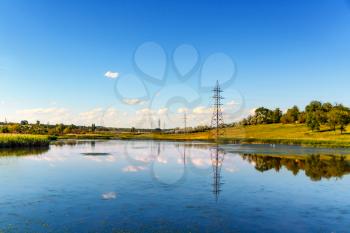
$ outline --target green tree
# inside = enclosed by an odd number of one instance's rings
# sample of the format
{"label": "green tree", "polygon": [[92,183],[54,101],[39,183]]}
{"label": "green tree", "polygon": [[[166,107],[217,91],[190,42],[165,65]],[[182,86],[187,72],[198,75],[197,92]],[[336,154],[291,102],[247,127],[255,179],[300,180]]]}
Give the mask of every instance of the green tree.
{"label": "green tree", "polygon": [[306,113],[304,112],[300,112],[298,119],[298,122],[302,124],[304,124],[306,121]]}
{"label": "green tree", "polygon": [[63,134],[65,127],[63,124],[58,124],[60,125],[56,125],[55,130],[55,132],[59,134]]}
{"label": "green tree", "polygon": [[281,122],[284,123],[296,123],[298,120],[300,112],[298,107],[297,106],[293,106],[293,107],[287,110],[286,114],[283,115],[281,119]]}
{"label": "green tree", "polygon": [[320,124],[315,114],[316,113],[310,113],[307,115],[306,122],[307,126],[313,131],[320,130]]}
{"label": "green tree", "polygon": [[272,118],[273,123],[280,123],[280,122],[282,115],[282,111],[278,108],[277,108],[273,111]]}
{"label": "green tree", "polygon": [[255,115],[257,123],[258,124],[268,124],[273,122],[272,118],[273,114],[274,113],[270,110],[266,108],[262,107],[259,108],[255,110]]}
{"label": "green tree", "polygon": [[28,125],[28,121],[27,120],[23,120],[19,123],[22,125]]}
{"label": "green tree", "polygon": [[338,110],[335,108],[334,108],[328,112],[327,117],[327,123],[331,130],[335,131],[336,129],[336,127],[339,122],[339,110]]}
{"label": "green tree", "polygon": [[340,127],[339,126],[341,133],[342,135],[345,130],[346,132],[346,127],[350,122],[349,110],[344,109],[340,109],[342,110],[339,110],[338,117],[338,123]]}

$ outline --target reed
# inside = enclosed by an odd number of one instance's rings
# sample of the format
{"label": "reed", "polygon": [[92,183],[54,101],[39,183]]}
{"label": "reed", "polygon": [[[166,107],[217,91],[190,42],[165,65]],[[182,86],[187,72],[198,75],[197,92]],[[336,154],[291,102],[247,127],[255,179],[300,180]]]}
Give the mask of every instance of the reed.
{"label": "reed", "polygon": [[49,145],[50,141],[48,136],[38,135],[17,134],[0,134],[0,148],[6,148],[27,147],[44,147]]}

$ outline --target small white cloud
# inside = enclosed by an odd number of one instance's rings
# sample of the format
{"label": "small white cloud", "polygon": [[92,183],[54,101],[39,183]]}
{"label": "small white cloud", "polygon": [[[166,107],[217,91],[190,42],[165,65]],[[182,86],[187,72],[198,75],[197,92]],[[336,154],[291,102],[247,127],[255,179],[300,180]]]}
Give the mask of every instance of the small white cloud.
{"label": "small white cloud", "polygon": [[160,115],[163,115],[168,113],[168,108],[161,108],[158,110],[158,114]]}
{"label": "small white cloud", "polygon": [[209,114],[213,111],[211,110],[213,109],[202,106],[200,106],[193,109],[193,111],[194,114]]}
{"label": "small white cloud", "polygon": [[179,113],[187,113],[188,111],[188,109],[184,107],[180,107],[182,108],[178,108],[177,111]]}
{"label": "small white cloud", "polygon": [[137,115],[151,115],[155,113],[152,109],[148,108],[144,108],[142,109],[141,109],[137,111],[136,112]]}
{"label": "small white cloud", "polygon": [[236,101],[232,100],[226,103],[226,105],[230,107],[232,107],[236,105],[238,105],[238,103]]}
{"label": "small white cloud", "polygon": [[114,79],[119,77],[119,73],[118,72],[108,71],[103,75],[108,78]]}
{"label": "small white cloud", "polygon": [[117,194],[114,192],[106,192],[108,193],[103,193],[101,196],[101,197],[103,200],[107,200],[116,199]]}
{"label": "small white cloud", "polygon": [[131,99],[125,99],[127,98],[123,99],[123,101],[125,104],[132,105],[144,104],[146,102],[140,99],[135,98]]}
{"label": "small white cloud", "polygon": [[253,108],[249,110],[249,114],[252,115],[254,115],[257,108]]}
{"label": "small white cloud", "polygon": [[64,108],[34,108],[32,109],[26,109],[15,111],[18,113],[16,114],[25,115],[44,114],[63,114],[67,112],[68,110]]}

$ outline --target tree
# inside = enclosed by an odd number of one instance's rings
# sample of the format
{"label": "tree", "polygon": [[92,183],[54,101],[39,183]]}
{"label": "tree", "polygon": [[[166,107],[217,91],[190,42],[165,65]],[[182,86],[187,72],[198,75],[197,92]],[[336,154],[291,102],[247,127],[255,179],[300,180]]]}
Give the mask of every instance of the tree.
{"label": "tree", "polygon": [[28,125],[28,121],[27,120],[23,120],[19,123],[22,125]]}
{"label": "tree", "polygon": [[336,129],[336,127],[339,121],[339,110],[338,110],[334,108],[330,111],[329,111],[327,115],[328,121],[327,123],[331,130],[335,131]]}
{"label": "tree", "polygon": [[10,131],[8,127],[6,126],[4,126],[0,128],[1,133],[9,133]]}
{"label": "tree", "polygon": [[345,131],[346,127],[350,122],[350,110],[342,105],[335,105],[327,114],[327,124],[329,125],[330,129],[335,131],[337,126],[339,125],[339,127],[342,135],[343,131]]}
{"label": "tree", "polygon": [[321,129],[320,128],[320,124],[315,114],[313,113],[311,113],[307,115],[306,123],[309,128],[313,131]]}
{"label": "tree", "polygon": [[304,124],[306,121],[306,113],[304,112],[300,112],[298,119],[298,122],[302,124]]}
{"label": "tree", "polygon": [[316,119],[319,123],[320,124],[326,124],[327,122],[327,115],[328,111],[330,111],[332,107],[333,106],[329,103],[322,104],[320,101],[311,101],[305,108],[306,115],[313,114]]}
{"label": "tree", "polygon": [[275,123],[280,123],[280,122],[282,115],[282,111],[278,108],[277,108],[273,111],[272,118],[272,122]]}
{"label": "tree", "polygon": [[346,126],[350,123],[350,119],[349,110],[345,108],[341,109],[339,109],[338,116],[338,123],[340,127],[339,126],[341,133],[342,135],[345,130],[346,132]]}
{"label": "tree", "polygon": [[322,106],[322,110],[325,112],[329,112],[333,109],[333,105],[331,103],[327,102],[325,103],[323,103]]}
{"label": "tree", "polygon": [[257,123],[258,124],[267,124],[272,123],[272,119],[273,113],[272,111],[266,108],[262,107],[259,108],[255,110],[255,115]]}
{"label": "tree", "polygon": [[58,134],[63,134],[65,127],[63,124],[58,124],[60,125],[56,125],[55,130]]}
{"label": "tree", "polygon": [[281,119],[281,122],[285,124],[286,123],[296,123],[298,120],[300,112],[298,107],[297,106],[293,106],[293,107],[287,110],[286,114],[283,115]]}
{"label": "tree", "polygon": [[322,103],[319,101],[312,101],[305,107],[305,111],[308,113],[309,112],[316,112],[317,110],[321,110],[322,108]]}
{"label": "tree", "polygon": [[91,128],[92,132],[95,132],[96,128],[95,124],[92,124]]}

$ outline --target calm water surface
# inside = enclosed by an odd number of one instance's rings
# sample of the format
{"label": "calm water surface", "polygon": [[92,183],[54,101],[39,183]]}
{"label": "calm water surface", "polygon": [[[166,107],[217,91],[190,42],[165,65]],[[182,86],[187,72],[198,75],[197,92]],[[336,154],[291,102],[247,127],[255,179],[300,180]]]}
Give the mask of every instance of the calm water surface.
{"label": "calm water surface", "polygon": [[298,147],[276,146],[249,146],[227,145],[219,147],[202,143],[160,142],[154,141],[80,141],[75,143],[52,145],[49,149],[29,150],[0,150],[0,232],[270,232],[350,232],[350,163],[342,157],[348,151],[325,149],[307,149]]}

